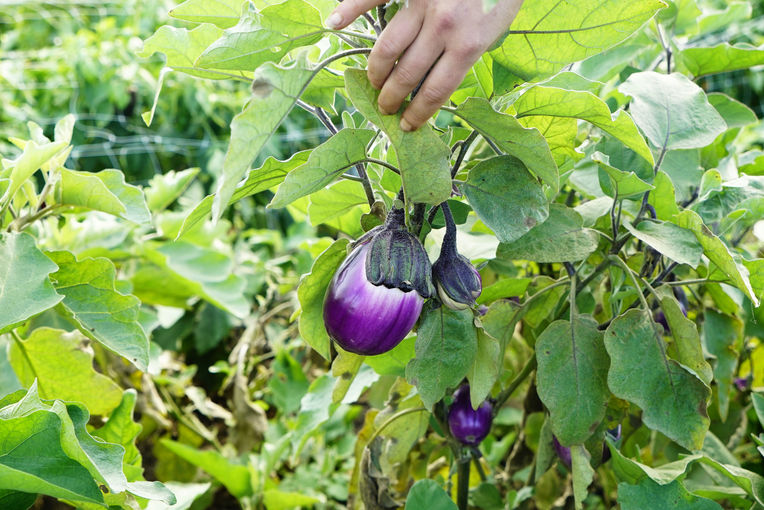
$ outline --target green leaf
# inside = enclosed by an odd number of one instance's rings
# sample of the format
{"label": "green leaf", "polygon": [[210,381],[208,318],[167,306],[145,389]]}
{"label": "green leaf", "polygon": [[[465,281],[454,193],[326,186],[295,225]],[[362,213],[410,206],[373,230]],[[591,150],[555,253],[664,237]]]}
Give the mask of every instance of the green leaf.
{"label": "green leaf", "polygon": [[[244,198],[269,189],[281,183],[291,170],[307,162],[310,152],[306,150],[294,154],[288,160],[282,161],[270,156],[259,169],[251,170],[246,180],[238,185],[229,201],[228,206],[233,204]],[[178,234],[178,239],[186,234],[210,215],[215,195],[208,195],[187,215]]]}
{"label": "green leaf", "polygon": [[726,9],[722,10],[713,10],[709,9],[705,11],[698,21],[698,33],[705,34],[718,30],[727,28],[734,23],[749,19],[752,13],[752,7],[751,2],[745,1],[733,1],[725,2]]}
{"label": "green leaf", "polygon": [[470,384],[470,396],[473,409],[477,409],[480,405],[490,394],[491,390],[497,379],[500,373],[502,362],[502,352],[500,342],[487,334],[481,328],[477,332],[477,350],[474,361],[467,374],[467,378]]}
{"label": "green leaf", "polygon": [[366,147],[374,135],[374,131],[363,129],[342,129],[322,144],[313,149],[305,164],[292,170],[280,185],[276,194],[270,202],[269,207],[283,207],[297,199],[322,189],[332,182],[354,163],[363,160],[366,156]]}
{"label": "green leaf", "polygon": [[679,213],[674,186],[670,177],[664,171],[658,171],[653,182],[655,188],[649,195],[648,203],[655,208],[657,218],[661,220],[670,220],[675,215]]}
{"label": "green leaf", "polygon": [[263,492],[263,502],[267,510],[286,510],[311,506],[322,501],[315,497],[296,492],[286,492],[275,489],[270,489]]}
{"label": "green leaf", "polygon": [[722,240],[712,233],[703,222],[698,214],[690,210],[685,210],[674,217],[673,221],[679,226],[693,232],[703,248],[705,254],[726,276],[730,278],[733,284],[750,298],[755,307],[759,307],[759,301],[752,288],[748,275],[748,270],[743,266],[737,263],[729,250]]}
{"label": "green leaf", "polygon": [[419,510],[423,509],[434,510],[456,510],[457,506],[446,492],[434,480],[424,479],[416,482],[411,488],[406,499],[405,510]]}
{"label": "green leaf", "polygon": [[491,336],[500,342],[503,351],[508,345],[513,336],[516,324],[521,320],[526,310],[519,305],[508,300],[502,300],[494,302],[490,305],[487,312],[481,319],[482,324],[486,332]]}
{"label": "green leaf", "polygon": [[386,133],[397,156],[407,202],[420,202],[436,205],[448,199],[451,194],[451,183],[449,162],[450,152],[448,148],[432,130],[428,125],[412,132],[403,132],[399,126],[401,114],[385,115],[379,111],[377,101],[380,92],[374,89],[367,78],[365,69],[346,69],[345,74],[346,90],[354,106],[370,121]]}
{"label": "green leaf", "polygon": [[237,24],[241,15],[244,0],[215,0],[213,3],[206,0],[187,0],[169,11],[169,15],[175,18],[196,23],[210,23],[216,25],[221,28],[228,28]]}
{"label": "green leaf", "polygon": [[96,372],[93,367],[93,354],[79,348],[83,338],[78,334],[47,328],[36,328],[27,340],[11,343],[9,355],[11,365],[22,384],[26,387],[30,387],[36,379],[39,393],[42,398],[81,402],[93,415],[108,415],[121,401],[122,391],[113,381],[104,375]]}
{"label": "green leaf", "polygon": [[602,343],[602,333],[597,329],[598,324],[591,316],[575,316],[573,321],[556,321],[548,326],[536,340],[538,395],[550,413],[551,426],[560,443],[566,446],[583,443],[590,437],[604,417],[610,395],[607,384],[609,360]]}
{"label": "green leaf", "polygon": [[4,489],[0,489],[0,507],[17,510],[27,510],[34,504],[38,497],[38,494],[22,492]]}
{"label": "green leaf", "polygon": [[301,309],[299,321],[299,331],[304,340],[317,352],[326,359],[330,360],[330,339],[326,331],[323,321],[323,307],[324,295],[335,272],[347,255],[348,239],[339,239],[317,257],[310,272],[302,277],[297,291]]}
{"label": "green leaf", "polygon": [[230,78],[229,74],[207,69],[203,69],[195,67],[195,61],[207,47],[213,43],[223,34],[223,30],[210,23],[204,23],[191,30],[163,25],[151,36],[144,41],[142,49],[137,53],[139,57],[147,58],[157,51],[166,54],[166,66],[193,76],[210,79],[223,79]]}
{"label": "green leaf", "polygon": [[0,333],[7,331],[28,319],[54,306],[64,298],[55,292],[48,275],[56,271],[59,267],[37,249],[34,238],[27,233],[12,233],[0,235]]}
{"label": "green leaf", "polygon": [[142,463],[142,457],[135,443],[143,427],[134,422],[133,415],[138,395],[134,389],[128,389],[123,393],[119,405],[113,410],[105,424],[100,428],[93,430],[92,435],[109,443],[121,445],[125,450],[123,461],[123,470],[128,481],[131,482],[142,479],[143,472]]}
{"label": "green leaf", "polygon": [[590,464],[590,454],[583,445],[571,445],[571,467],[573,482],[573,488],[576,510],[582,510],[584,502],[588,494],[588,486],[593,482],[594,471]]}
{"label": "green leaf", "polygon": [[177,172],[173,170],[163,174],[156,174],[149,182],[149,187],[144,190],[148,207],[151,212],[156,213],[165,209],[180,197],[193,180],[200,173],[200,168],[191,168]]}
{"label": "green leaf", "polygon": [[[359,370],[363,364],[365,357],[354,354],[337,347],[338,355],[332,363],[331,370],[332,375],[337,381],[333,390],[332,399],[332,403],[339,403],[344,399]],[[307,392],[307,380],[305,390]]]}
{"label": "green leaf", "polygon": [[613,0],[602,3],[593,3],[582,0],[573,0],[562,2],[555,0],[541,0],[524,3],[512,25],[508,36],[500,48],[490,53],[493,58],[517,76],[527,81],[536,77],[554,74],[568,64],[594,55],[620,42],[636,31],[665,4],[658,0],[648,0],[637,2],[629,0]]}
{"label": "green leaf", "polygon": [[718,387],[717,395],[719,407],[719,414],[722,420],[726,422],[728,414],[730,394],[733,389],[733,381],[737,371],[738,357],[743,346],[744,336],[744,324],[740,319],[719,313],[708,307],[703,313],[704,319],[701,334],[703,345],[708,353],[715,357],[714,365],[714,378]]}
{"label": "green leaf", "polygon": [[365,363],[371,367],[374,371],[380,375],[394,375],[402,378],[405,377],[405,368],[409,361],[415,357],[415,336],[408,336],[392,350],[380,355],[365,357]]}
{"label": "green leaf", "polygon": [[[8,405],[0,410],[0,433],[5,439],[14,435],[18,440],[15,445],[13,439],[1,445],[12,450],[5,454],[0,447],[0,459],[9,459],[7,465],[16,468],[16,489],[28,492],[39,492],[63,499],[99,503],[103,501],[98,485],[104,484],[110,494],[126,492],[145,498],[160,499],[171,505],[176,501],[174,495],[158,482],[142,482],[128,483],[122,470],[122,462],[125,451],[122,446],[97,440],[86,429],[90,415],[82,405],[73,403],[65,404],[59,400],[51,402],[42,402],[37,393],[37,387],[35,382],[26,394],[19,392],[11,399],[4,399]],[[69,482],[82,488],[95,487],[98,498],[94,499],[86,494],[56,494],[62,488],[60,476],[65,479],[68,473]],[[5,488],[2,482],[14,483],[14,477],[0,476],[0,489]],[[13,432],[6,436],[3,427],[16,423]],[[65,454],[68,462],[61,462],[59,452]],[[31,425],[27,420],[36,422]]]}
{"label": "green leaf", "polygon": [[642,419],[647,426],[659,431],[688,450],[700,450],[710,422],[706,412],[706,403],[711,391],[698,377],[685,369],[675,361],[666,358],[663,341],[648,313],[642,310],[633,309],[616,318],[606,330],[604,342],[612,363],[608,374],[608,386],[615,396],[633,403],[643,410]]}
{"label": "green leaf", "polygon": [[652,185],[639,178],[635,172],[631,171],[624,171],[610,165],[610,157],[600,152],[595,152],[592,156],[592,160],[596,163],[601,171],[599,175],[601,188],[609,196],[619,199],[640,196],[646,192],[655,189]]}
{"label": "green leaf", "polygon": [[497,250],[497,258],[508,260],[528,260],[540,262],[559,262],[583,260],[596,250],[599,239],[598,234],[593,230],[582,227],[583,219],[576,211],[559,204],[551,204],[548,218],[542,223],[536,226],[523,236],[511,243],[501,243]]}
{"label": "green leaf", "polygon": [[749,107],[743,103],[725,94],[718,92],[708,94],[709,103],[718,111],[730,129],[745,126],[756,123],[758,120],[754,111]]}
{"label": "green leaf", "polygon": [[278,62],[289,52],[298,47],[317,43],[325,30],[319,13],[313,6],[303,0],[292,0],[278,4],[269,6],[258,12],[252,9],[245,13],[237,25],[229,29],[216,41],[207,47],[196,60],[195,65],[201,68],[209,68],[236,71],[253,71],[266,62]]}
{"label": "green leaf", "polygon": [[325,68],[315,76],[311,81],[302,96],[302,100],[311,105],[319,107],[329,111],[334,112],[334,103],[335,93],[340,89],[344,88],[345,82],[343,76],[339,76],[331,72]]}
{"label": "green leaf", "polygon": [[531,282],[531,278],[508,278],[503,279],[483,288],[481,294],[477,300],[477,304],[489,304],[499,299],[519,296],[523,295]]}
{"label": "green leaf", "polygon": [[455,311],[442,306],[436,309],[431,303],[424,310],[420,319],[415,350],[417,356],[406,366],[406,379],[417,388],[425,406],[429,409],[446,394],[447,389],[456,387],[469,371],[477,352],[477,332],[473,322],[473,316],[470,310]]}
{"label": "green leaf", "polygon": [[164,484],[176,497],[177,501],[174,505],[168,505],[162,502],[154,500],[149,502],[144,510],[188,510],[197,499],[209,491],[211,483],[190,483],[168,482]]}
{"label": "green leaf", "polygon": [[712,500],[693,495],[677,480],[665,485],[660,485],[646,477],[637,486],[621,482],[618,486],[618,500],[622,510],[643,510],[647,508],[669,508],[673,510],[722,510],[721,506]]}
{"label": "green leaf", "polygon": [[[431,416],[429,412],[423,410],[421,398],[405,380],[398,378],[390,389],[390,396],[384,408],[374,418],[375,429],[380,431],[378,435],[386,440],[382,446],[382,455],[386,462],[392,465],[405,462],[408,458],[413,447],[428,429]],[[420,410],[403,415],[396,414],[407,409],[418,409]],[[384,429],[379,429],[385,423],[387,424]],[[392,417],[398,415],[391,421]]]}
{"label": "green leaf", "polygon": [[579,119],[587,121],[608,133],[638,154],[652,165],[653,157],[646,143],[629,114],[620,109],[617,114],[613,115],[605,102],[589,91],[569,90],[548,86],[539,85],[530,88],[519,97],[512,105],[516,110],[518,119],[528,116],[547,116]]}
{"label": "green leaf", "polygon": [[55,413],[40,410],[23,416],[0,419],[0,435],[4,438],[0,447],[0,489],[16,490],[33,493],[41,493],[57,498],[103,504],[103,496],[88,470],[74,460],[68,457],[62,448],[60,435],[61,421]]}
{"label": "green leaf", "polygon": [[700,87],[683,75],[677,73],[666,75],[650,71],[631,74],[619,88],[622,93],[631,96],[630,111],[633,119],[654,146],[663,149],[686,149],[703,147],[713,142],[716,137],[727,129],[725,121],[709,102],[704,92]]}
{"label": "green leaf", "polygon": [[142,189],[125,183],[124,174],[117,170],[104,170],[98,173],[80,172],[61,168],[60,192],[60,203],[105,212],[139,224],[147,224],[152,222]]}
{"label": "green leaf", "polygon": [[226,487],[229,493],[238,498],[246,497],[252,493],[251,480],[249,470],[246,466],[231,460],[214,450],[204,450],[182,443],[163,438],[160,443],[173,453],[182,459],[200,468]]}
{"label": "green leaf", "polygon": [[764,47],[757,47],[743,43],[732,45],[725,42],[713,47],[701,47],[687,48],[679,52],[677,56],[677,62],[680,67],[696,77],[712,74],[745,69],[764,64]]}
{"label": "green leaf", "polygon": [[696,268],[700,264],[703,250],[695,235],[690,231],[668,222],[654,221],[641,221],[636,227],[627,222],[623,224],[632,235],[650,246],[667,257],[681,264],[686,264]]}
{"label": "green leaf", "polygon": [[706,385],[710,386],[713,374],[711,367],[705,359],[696,324],[685,316],[680,307],[678,302],[670,291],[665,291],[665,297],[661,298],[660,303],[675,342],[676,358],[681,364],[693,370]]}
{"label": "green leaf", "polygon": [[516,118],[496,111],[487,100],[479,98],[469,98],[456,109],[455,113],[484,136],[494,141],[501,150],[518,159],[536,174],[556,192],[559,188],[559,178],[557,166],[553,158],[546,140],[538,130],[525,128]]}
{"label": "green leaf", "polygon": [[[184,294],[198,296],[212,304],[240,318],[246,317],[250,309],[250,303],[244,295],[246,283],[244,279],[233,272],[233,261],[229,256],[214,250],[186,242],[181,241],[159,245],[156,249],[146,245],[146,254],[151,260],[166,271],[150,272],[146,275],[136,274],[133,279],[135,287],[134,291],[142,300],[147,287],[155,292],[156,282],[164,280],[171,290],[175,290],[176,284]],[[141,275],[140,281],[135,279]]]}
{"label": "green leaf", "polygon": [[307,212],[312,225],[317,226],[321,224],[326,224],[334,227],[354,237],[363,233],[359,223],[363,212],[360,206],[367,204],[367,199],[362,187],[361,183],[348,180],[342,180],[325,189],[320,190],[311,195]]}
{"label": "green leaf", "polygon": [[295,428],[295,436],[292,442],[297,444],[295,455],[299,455],[306,442],[310,435],[318,432],[318,427],[329,419],[333,406],[336,407],[332,402],[332,397],[335,381],[332,376],[326,374],[312,381],[307,393],[302,399],[300,405],[300,411]]}
{"label": "green leaf", "polygon": [[61,141],[53,142],[39,145],[33,141],[29,141],[24,146],[22,154],[18,156],[15,160],[3,160],[2,168],[11,168],[9,179],[9,186],[0,198],[0,204],[13,197],[21,187],[33,174],[67,146],[67,142]]}
{"label": "green leaf", "polygon": [[541,186],[526,168],[520,160],[510,156],[499,156],[479,162],[470,172],[467,181],[460,186],[470,204],[480,219],[495,232],[500,241],[509,242],[517,240],[538,224],[547,219],[549,212],[548,202]]}
{"label": "green leaf", "polygon": [[315,73],[306,68],[306,63],[301,61],[289,68],[280,67],[272,63],[266,63],[258,69],[255,80],[255,92],[242,111],[235,116],[231,123],[231,138],[223,164],[222,175],[217,186],[216,194],[212,206],[213,219],[218,220],[222,215],[223,211],[232,198],[238,184],[262,149],[292,108]]}
{"label": "green leaf", "polygon": [[61,306],[67,316],[82,333],[116,353],[124,357],[143,371],[147,370],[149,359],[149,342],[138,320],[140,308],[140,302],[136,297],[119,293],[115,287],[116,270],[112,262],[104,258],[88,258],[78,261],[73,254],[65,251],[48,252],[48,256],[58,265],[59,270],[51,275],[51,280],[55,289],[64,296]]}

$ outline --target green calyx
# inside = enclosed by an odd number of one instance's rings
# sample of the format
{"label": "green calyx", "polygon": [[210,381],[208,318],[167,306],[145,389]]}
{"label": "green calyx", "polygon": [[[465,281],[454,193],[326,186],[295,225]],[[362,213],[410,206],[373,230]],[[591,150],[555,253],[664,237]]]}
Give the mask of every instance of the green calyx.
{"label": "green calyx", "polygon": [[385,225],[374,232],[366,264],[366,276],[368,281],[374,285],[383,285],[388,288],[397,288],[405,292],[414,290],[425,299],[433,295],[434,288],[432,282],[432,267],[426,252],[419,240],[405,229],[403,209],[392,209],[388,215]]}

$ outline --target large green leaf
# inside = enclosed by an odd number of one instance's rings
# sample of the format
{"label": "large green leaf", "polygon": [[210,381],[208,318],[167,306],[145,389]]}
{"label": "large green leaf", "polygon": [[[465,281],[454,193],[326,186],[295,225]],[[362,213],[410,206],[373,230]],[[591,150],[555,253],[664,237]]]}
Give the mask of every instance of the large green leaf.
{"label": "large green leaf", "polygon": [[366,156],[366,147],[374,135],[374,131],[363,129],[343,129],[323,143],[312,150],[307,162],[291,171],[279,186],[276,194],[270,203],[268,207],[283,207],[301,197],[322,189],[333,181],[344,171],[357,162],[363,160]]}
{"label": "large green leaf", "polygon": [[598,175],[601,189],[608,195],[616,199],[620,199],[643,195],[646,192],[655,188],[652,185],[644,181],[633,171],[625,171],[611,165],[609,156],[597,151],[592,156],[592,161],[598,165],[600,171]]}
{"label": "large green leaf", "polygon": [[549,86],[540,85],[532,87],[522,94],[512,105],[516,110],[518,118],[529,116],[548,116],[579,119],[587,121],[613,136],[642,157],[653,165],[653,157],[644,139],[639,132],[631,117],[623,110],[619,110],[617,114],[613,115],[605,102],[589,91],[571,90]]}
{"label": "large green leaf", "polygon": [[496,111],[487,100],[479,98],[469,98],[457,108],[455,113],[484,136],[494,141],[501,150],[523,162],[526,167],[530,169],[556,191],[559,187],[558,169],[550,151],[548,143],[544,136],[538,130],[525,128],[516,118]]}
{"label": "large green leaf", "polygon": [[317,226],[321,224],[326,224],[346,233],[353,238],[363,234],[360,221],[363,213],[362,206],[368,203],[361,183],[349,180],[342,180],[326,188],[311,194],[307,210],[309,219],[312,225]]}
{"label": "large green leaf", "polygon": [[506,260],[528,260],[540,262],[555,262],[576,261],[585,259],[597,248],[599,237],[595,230],[583,228],[583,219],[576,211],[559,204],[551,204],[549,212],[549,217],[542,223],[536,226],[523,236],[510,243],[501,243],[497,250],[497,257]]}
{"label": "large green leaf", "polygon": [[122,397],[122,390],[109,378],[95,371],[92,363],[94,355],[80,348],[83,338],[78,334],[50,328],[36,328],[27,340],[12,342],[9,354],[10,362],[18,378],[25,387],[30,387],[37,379],[37,387],[41,398],[80,402],[85,405],[92,414],[105,415],[112,411],[119,403]]}
{"label": "large green leaf", "polygon": [[743,43],[732,45],[725,42],[713,47],[693,47],[682,50],[677,56],[677,63],[696,77],[717,73],[746,69],[764,64],[764,47],[756,47]]}
{"label": "large green leaf", "polygon": [[[380,436],[386,439],[382,447],[382,453],[387,463],[394,464],[405,462],[409,456],[413,447],[427,430],[431,416],[429,412],[422,410],[422,402],[420,397],[404,379],[397,379],[390,392],[390,396],[385,406],[374,418],[374,424]],[[420,411],[398,416],[395,420],[388,423],[384,429],[379,428],[393,416],[406,409],[420,409]]]}
{"label": "large green leaf", "polygon": [[[288,160],[282,161],[270,156],[259,169],[251,170],[246,180],[237,186],[229,201],[229,206],[242,199],[269,189],[281,183],[291,170],[307,162],[310,152],[306,150],[293,154]],[[187,233],[209,216],[214,200],[214,195],[208,195],[187,215],[179,232],[178,239]]]}
{"label": "large green leaf", "polygon": [[314,44],[320,40],[324,30],[320,14],[311,4],[302,0],[292,0],[278,4],[269,6],[259,12],[251,9],[243,16],[236,26],[229,29],[216,41],[207,47],[196,60],[195,65],[199,67],[237,71],[253,71],[265,62],[279,62],[283,56],[295,48]]}
{"label": "large green leaf", "polygon": [[633,119],[654,146],[663,149],[687,149],[703,147],[713,142],[716,137],[727,129],[725,121],[709,102],[703,90],[685,76],[677,73],[667,75],[650,71],[632,74],[619,88],[621,92],[632,97],[630,112]]}
{"label": "large green leaf", "polygon": [[330,359],[330,339],[323,323],[323,303],[326,290],[336,270],[347,255],[347,238],[336,241],[316,258],[310,273],[303,276],[298,287],[298,297],[301,309],[299,324],[300,334],[313,349],[326,359]]}
{"label": "large green leaf", "polygon": [[719,390],[715,393],[718,399],[719,413],[722,420],[726,422],[729,408],[730,393],[733,389],[733,382],[737,369],[740,352],[743,346],[744,334],[744,324],[740,319],[720,313],[710,308],[704,310],[704,321],[702,326],[701,335],[706,351],[714,357],[714,379]]}
{"label": "large green leaf", "polygon": [[259,68],[255,79],[256,91],[242,111],[235,116],[231,123],[231,137],[212,207],[212,215],[215,220],[219,219],[232,197],[240,181],[262,149],[293,107],[315,73],[308,69],[305,62],[301,61],[289,68],[280,67],[272,63],[267,63]]}
{"label": "large green leaf", "polygon": [[721,510],[722,508],[719,504],[712,500],[693,495],[677,480],[665,485],[661,485],[646,477],[637,486],[621,482],[618,486],[618,500],[623,510],[643,510],[647,508],[663,508],[675,510]]}
{"label": "large green leaf", "polygon": [[592,56],[620,42],[636,31],[660,9],[666,5],[659,0],[610,0],[594,3],[583,0],[571,0],[564,2],[556,0],[540,0],[524,3],[512,25],[508,36],[499,49],[492,52],[491,56],[515,75],[525,80],[530,80],[538,76],[551,75],[570,63]]}
{"label": "large green leaf", "polygon": [[597,329],[598,323],[590,316],[575,316],[573,321],[556,321],[549,325],[536,341],[538,393],[545,406],[549,411],[552,429],[560,442],[566,446],[584,443],[592,434],[604,417],[610,394],[607,385],[609,359],[602,343],[602,333]]}
{"label": "large green leaf", "polygon": [[647,426],[659,431],[688,450],[700,450],[710,422],[705,409],[711,391],[697,376],[688,371],[675,361],[666,357],[663,340],[649,314],[643,310],[633,309],[616,318],[606,330],[604,343],[611,360],[608,376],[608,386],[615,396],[633,403],[643,410],[642,419]]}
{"label": "large green leaf", "polygon": [[191,30],[167,25],[162,26],[151,36],[144,41],[142,49],[138,52],[138,56],[146,58],[157,52],[166,54],[166,66],[197,77],[212,79],[222,79],[231,78],[229,73],[195,67],[195,61],[203,51],[223,34],[223,30],[210,23],[203,23]]}
{"label": "large green leaf", "polygon": [[[133,280],[136,295],[145,301],[143,296],[152,292],[175,291],[175,285],[182,301],[192,296],[198,296],[212,304],[240,318],[245,317],[249,311],[251,306],[244,294],[246,283],[244,279],[233,272],[234,263],[231,257],[212,249],[181,241],[157,246],[146,246],[146,254],[156,267],[148,267],[134,275]],[[169,289],[155,288],[158,281],[163,281]]]}
{"label": "large green leaf", "polygon": [[221,28],[228,28],[236,25],[241,15],[242,8],[245,4],[245,0],[217,0],[213,2],[206,0],[187,0],[170,10],[169,15],[175,18],[196,23],[210,23],[218,26]]}
{"label": "large green leaf", "polygon": [[623,224],[629,232],[637,238],[667,257],[681,264],[687,264],[695,268],[700,264],[703,251],[702,247],[693,233],[672,223],[657,221],[642,221],[636,227],[627,222]]}
{"label": "large green leaf", "polygon": [[437,510],[456,510],[457,506],[450,497],[448,493],[433,480],[425,479],[416,482],[409,491],[406,501],[405,510],[418,510],[422,509]]}
{"label": "large green leaf", "polygon": [[470,172],[467,181],[460,186],[470,204],[480,219],[493,230],[501,242],[512,242],[523,236],[534,227],[548,218],[549,208],[546,197],[541,186],[526,168],[520,160],[510,156],[498,156],[478,163]]}
{"label": "large green leaf", "polygon": [[48,275],[59,268],[37,248],[33,237],[25,233],[11,233],[0,236],[0,333],[8,330],[28,319],[56,305],[63,297],[55,292]]}
{"label": "large green leaf", "polygon": [[50,276],[56,290],[64,296],[61,306],[70,320],[87,336],[127,359],[141,370],[147,370],[149,358],[149,342],[138,320],[140,308],[140,301],[132,295],[123,295],[115,289],[116,269],[110,260],[103,258],[88,258],[78,261],[73,254],[65,251],[48,252],[49,257],[58,265],[59,270]]}
{"label": "large green leaf", "polygon": [[76,206],[104,212],[141,224],[148,224],[151,220],[149,212],[142,189],[125,183],[123,173],[117,170],[109,169],[96,173],[75,171],[61,168],[60,193],[59,198],[62,204]]}
{"label": "large green leaf", "polygon": [[396,153],[407,201],[436,205],[451,197],[451,183],[449,162],[450,150],[428,125],[412,132],[403,132],[399,126],[401,114],[385,115],[379,111],[377,101],[379,93],[367,79],[366,71],[358,69],[346,69],[345,74],[346,90],[354,106],[370,121],[385,132]]}
{"label": "large green leaf", "polygon": [[693,232],[703,248],[706,256],[713,263],[731,280],[733,284],[750,298],[755,307],[759,307],[759,301],[752,288],[746,267],[736,262],[731,253],[723,241],[711,232],[703,222],[698,214],[690,210],[685,210],[674,217],[672,221],[681,227]]}
{"label": "large green leaf", "polygon": [[38,492],[63,499],[102,504],[104,500],[98,485],[103,485],[107,494],[128,492],[134,495],[150,499],[159,499],[169,504],[175,503],[175,496],[158,482],[144,482],[128,483],[122,469],[124,449],[121,445],[97,440],[86,430],[90,415],[82,405],[73,403],[65,404],[61,400],[41,402],[37,392],[37,386],[34,382],[27,393],[19,392],[4,400],[5,406],[0,411],[0,434],[5,439],[0,448],[0,489],[10,488],[27,492]]}
{"label": "large green leaf", "polygon": [[571,445],[570,451],[571,453],[571,469],[573,481],[574,504],[576,510],[583,510],[583,505],[588,493],[588,486],[593,482],[594,472],[590,462],[591,458],[590,454],[582,444]]}
{"label": "large green leaf", "polygon": [[416,357],[406,366],[406,379],[417,388],[425,406],[429,409],[446,394],[447,389],[456,387],[468,372],[477,353],[477,333],[474,323],[472,312],[468,310],[455,311],[442,306],[437,308],[431,303],[423,311],[415,345]]}
{"label": "large green leaf", "polygon": [[709,103],[720,113],[729,128],[743,127],[757,122],[758,120],[754,111],[747,105],[723,93],[717,92],[708,94]]}

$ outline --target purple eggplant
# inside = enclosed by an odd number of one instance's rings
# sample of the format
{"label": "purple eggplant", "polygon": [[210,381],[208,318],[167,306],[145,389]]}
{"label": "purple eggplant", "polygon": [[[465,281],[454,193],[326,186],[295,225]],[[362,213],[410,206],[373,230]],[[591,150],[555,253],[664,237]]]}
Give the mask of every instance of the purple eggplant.
{"label": "purple eggplant", "polygon": [[468,446],[476,446],[486,437],[490,430],[492,421],[492,405],[487,401],[483,402],[476,410],[472,408],[470,397],[470,390],[469,385],[464,384],[454,394],[454,401],[451,406],[448,413],[448,422],[451,433],[461,444]]}
{"label": "purple eggplant", "polygon": [[323,316],[326,329],[330,337],[343,349],[360,355],[375,355],[385,353],[399,344],[417,322],[425,299],[413,290],[405,291],[398,288],[389,288],[383,285],[374,285],[367,279],[366,262],[371,245],[365,242],[356,248],[345,260],[335,274],[327,290],[324,302]]}
{"label": "purple eggplant", "polygon": [[[572,463],[571,452],[570,448],[564,446],[558,441],[557,437],[553,435],[552,439],[554,449],[559,459],[567,468],[571,468]],[[607,430],[606,435],[614,441],[619,441],[621,437],[621,426],[619,423],[615,428]],[[609,448],[607,442],[603,442],[603,448],[602,452],[601,463],[607,462],[611,457],[611,453]]]}

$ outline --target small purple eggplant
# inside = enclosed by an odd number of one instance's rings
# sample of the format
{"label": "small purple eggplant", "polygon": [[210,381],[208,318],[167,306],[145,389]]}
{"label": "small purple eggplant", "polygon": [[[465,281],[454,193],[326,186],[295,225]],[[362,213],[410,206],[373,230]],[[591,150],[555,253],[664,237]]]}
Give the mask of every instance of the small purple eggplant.
{"label": "small purple eggplant", "polygon": [[476,446],[486,437],[490,430],[492,422],[492,405],[487,401],[483,402],[476,410],[472,408],[470,397],[470,390],[469,385],[465,384],[460,387],[454,394],[454,401],[451,406],[448,413],[448,422],[451,433],[461,444],[468,446]]}
{"label": "small purple eggplant", "polygon": [[[553,435],[553,447],[560,460],[570,470],[572,461],[570,448],[564,446],[558,441],[557,437]],[[615,428],[609,430],[605,433],[614,441],[618,441],[621,437],[621,426],[619,423]],[[611,457],[611,453],[606,441],[603,445],[601,463],[607,462]]]}
{"label": "small purple eggplant", "polygon": [[407,291],[373,284],[367,279],[366,266],[367,257],[371,244],[365,243],[356,248],[345,260],[335,274],[327,290],[324,303],[323,316],[326,329],[330,337],[341,347],[350,352],[363,355],[375,355],[387,352],[399,344],[417,322],[425,299],[413,290]]}

